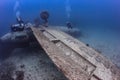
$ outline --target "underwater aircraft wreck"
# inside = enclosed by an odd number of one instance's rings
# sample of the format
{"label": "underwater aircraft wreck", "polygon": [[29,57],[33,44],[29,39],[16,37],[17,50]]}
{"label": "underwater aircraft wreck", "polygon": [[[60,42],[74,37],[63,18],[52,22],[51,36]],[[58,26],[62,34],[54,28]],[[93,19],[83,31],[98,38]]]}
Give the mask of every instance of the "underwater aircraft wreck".
{"label": "underwater aircraft wreck", "polygon": [[119,74],[120,76],[119,70],[112,62],[103,56],[102,55],[91,48],[87,46],[83,43],[76,39],[61,31],[55,29],[45,28],[44,27],[42,28],[37,29],[33,27],[31,27],[32,30],[37,40],[42,47],[57,67],[60,69],[69,80],[119,80],[120,78]]}
{"label": "underwater aircraft wreck", "polygon": [[[119,74],[120,76],[119,70],[111,61],[107,59],[99,53],[94,50],[91,48],[87,46],[83,43],[74,38],[67,34],[59,30],[58,30],[51,28],[47,28],[43,26],[42,26],[39,28],[30,27],[31,31],[31,32],[33,35],[29,36],[29,34],[28,33],[24,31],[20,32],[16,32],[12,33],[10,38],[5,36],[4,37],[6,37],[6,41],[5,41],[5,38],[2,38],[6,43],[8,39],[11,39],[11,42],[16,43],[20,43],[18,47],[22,46],[22,47],[26,45],[24,44],[29,44],[31,36],[34,36],[38,42],[39,44],[44,50],[50,58],[58,68],[69,80],[119,80],[120,78]],[[31,39],[31,41],[33,40],[35,39]]]}
{"label": "underwater aircraft wreck", "polygon": [[[61,71],[61,73],[63,73],[68,80],[120,80],[120,70],[108,59],[98,52],[93,49],[82,42],[78,40],[61,30],[57,28],[57,29],[52,26],[47,25],[47,27],[43,25],[39,25],[39,27],[34,27],[34,25],[30,24],[28,24],[26,29],[9,33],[2,37],[0,43],[3,44],[15,44],[14,48],[15,47],[22,47],[26,46],[30,44],[30,42],[36,41],[38,44],[45,52],[53,62],[56,65],[57,69]],[[35,80],[34,78],[33,80]]]}

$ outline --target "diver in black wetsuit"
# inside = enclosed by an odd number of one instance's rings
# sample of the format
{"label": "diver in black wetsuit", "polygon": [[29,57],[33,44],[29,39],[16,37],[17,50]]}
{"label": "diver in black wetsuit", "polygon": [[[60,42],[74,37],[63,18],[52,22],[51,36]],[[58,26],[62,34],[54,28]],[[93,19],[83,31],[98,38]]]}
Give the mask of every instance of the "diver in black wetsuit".
{"label": "diver in black wetsuit", "polygon": [[19,24],[21,25],[19,26],[23,26],[24,25],[24,21],[19,17],[16,18],[18,19],[16,19],[18,23]]}
{"label": "diver in black wetsuit", "polygon": [[46,11],[44,11],[40,13],[40,17],[45,21],[45,25],[44,23],[45,27],[48,27],[48,23],[49,13]]}
{"label": "diver in black wetsuit", "polygon": [[71,23],[69,22],[67,22],[66,25],[68,28],[68,29],[72,29],[73,28]]}
{"label": "diver in black wetsuit", "polygon": [[15,32],[18,31],[23,31],[25,26],[24,21],[19,17],[17,17],[16,20],[18,24],[15,24],[11,26],[11,31]]}

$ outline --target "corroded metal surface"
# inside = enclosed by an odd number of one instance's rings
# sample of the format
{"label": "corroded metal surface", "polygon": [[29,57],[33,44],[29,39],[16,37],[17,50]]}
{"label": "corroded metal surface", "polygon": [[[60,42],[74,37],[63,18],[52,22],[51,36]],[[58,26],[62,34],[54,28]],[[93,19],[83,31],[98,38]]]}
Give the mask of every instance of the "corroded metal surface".
{"label": "corroded metal surface", "polygon": [[86,46],[85,44],[81,42],[76,39],[75,39],[67,34],[61,31],[47,28],[43,28],[42,30],[35,28],[31,27],[33,28],[31,28],[37,40],[51,59],[56,65],[64,74],[69,80],[118,80],[120,79],[119,74],[119,69],[117,69],[115,65],[109,60],[104,57],[100,54],[91,48]]}

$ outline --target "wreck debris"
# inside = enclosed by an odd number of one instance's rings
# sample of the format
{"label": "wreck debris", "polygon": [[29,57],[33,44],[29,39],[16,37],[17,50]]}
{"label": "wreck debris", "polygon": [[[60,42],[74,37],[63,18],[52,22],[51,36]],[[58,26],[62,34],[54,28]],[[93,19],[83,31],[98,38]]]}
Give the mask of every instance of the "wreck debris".
{"label": "wreck debris", "polygon": [[46,11],[42,11],[40,14],[40,16],[45,22],[44,26],[48,27],[48,23],[49,13]]}

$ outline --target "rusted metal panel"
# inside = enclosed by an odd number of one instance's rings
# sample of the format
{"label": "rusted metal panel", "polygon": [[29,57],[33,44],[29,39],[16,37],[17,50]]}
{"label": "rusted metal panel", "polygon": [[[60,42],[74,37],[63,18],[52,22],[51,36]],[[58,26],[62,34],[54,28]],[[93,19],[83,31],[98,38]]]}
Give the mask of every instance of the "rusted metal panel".
{"label": "rusted metal panel", "polygon": [[97,66],[95,66],[84,58],[76,52],[72,50],[67,46],[63,43],[59,41],[59,42],[56,43],[57,47],[63,51],[65,52],[63,53],[64,55],[72,60],[74,60],[74,63],[80,66],[87,74],[87,75],[91,76],[89,75],[93,74],[94,70],[95,72],[96,67]]}

